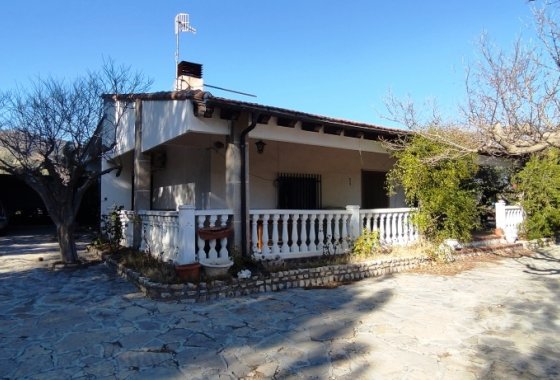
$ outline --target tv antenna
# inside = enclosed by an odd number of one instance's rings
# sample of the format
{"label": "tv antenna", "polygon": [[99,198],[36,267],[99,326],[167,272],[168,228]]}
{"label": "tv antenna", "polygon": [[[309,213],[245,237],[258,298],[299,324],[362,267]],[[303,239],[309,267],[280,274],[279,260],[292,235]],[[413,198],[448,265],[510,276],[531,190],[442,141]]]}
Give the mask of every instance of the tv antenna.
{"label": "tv antenna", "polygon": [[196,29],[190,25],[189,18],[189,14],[185,13],[180,13],[175,16],[175,24],[176,46],[175,58],[176,78],[176,88],[178,88],[178,80],[179,74],[178,70],[179,56],[179,34],[182,32],[188,32],[196,34]]}

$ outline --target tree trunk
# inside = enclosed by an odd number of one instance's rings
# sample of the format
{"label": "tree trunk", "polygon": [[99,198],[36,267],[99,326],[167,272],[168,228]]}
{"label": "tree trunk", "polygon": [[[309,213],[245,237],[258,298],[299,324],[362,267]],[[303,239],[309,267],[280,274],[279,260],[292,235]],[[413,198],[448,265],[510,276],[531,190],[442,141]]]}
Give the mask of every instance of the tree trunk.
{"label": "tree trunk", "polygon": [[57,237],[60,249],[61,256],[64,263],[69,264],[77,263],[78,261],[77,249],[74,236],[74,223],[69,224],[63,224],[57,225]]}

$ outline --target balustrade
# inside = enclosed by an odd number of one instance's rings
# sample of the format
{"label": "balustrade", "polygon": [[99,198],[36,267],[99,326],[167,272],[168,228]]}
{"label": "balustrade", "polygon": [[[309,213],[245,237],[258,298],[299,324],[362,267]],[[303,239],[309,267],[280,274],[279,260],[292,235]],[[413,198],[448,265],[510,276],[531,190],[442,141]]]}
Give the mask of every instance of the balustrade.
{"label": "balustrade", "polygon": [[360,210],[360,218],[362,227],[370,231],[378,231],[381,244],[392,245],[404,245],[413,243],[417,241],[419,237],[419,233],[417,228],[411,220],[411,213],[414,209],[406,208],[387,208],[385,209],[380,209]]}
{"label": "balustrade", "polygon": [[[354,240],[361,232],[363,228],[373,231],[379,231],[381,244],[404,245],[418,240],[418,231],[412,222],[410,216],[411,209],[383,209],[361,210],[356,206],[350,206],[345,210],[256,210],[250,211],[251,250],[254,255],[259,259],[296,258],[345,253],[350,250]],[[187,262],[195,260],[195,252],[199,262],[225,262],[230,260],[231,236],[220,236],[216,238],[201,237],[198,231],[202,229],[228,228],[232,221],[232,210],[195,210],[191,208],[182,208],[179,212],[143,211],[138,213],[142,226],[141,249],[165,260],[183,261]],[[121,220],[123,224],[123,241],[132,246],[134,212],[126,211],[121,213]]]}
{"label": "balustrade", "polygon": [[349,211],[343,210],[255,210],[250,212],[251,220],[251,244],[253,252],[258,258],[297,258],[321,255],[325,253],[332,254],[347,252],[349,248],[348,240],[350,240],[348,224],[350,219]]}
{"label": "balustrade", "polygon": [[[201,263],[208,262],[216,263],[229,261],[229,237],[223,237],[215,239],[203,239],[197,232],[196,241],[196,249],[198,258]],[[231,217],[233,213],[231,210],[197,210],[195,213],[197,231],[204,228],[208,228],[221,227],[225,228],[229,226]]]}
{"label": "balustrade", "polygon": [[137,214],[140,217],[142,226],[140,250],[148,252],[155,257],[164,261],[175,260],[179,251],[179,233],[178,212],[170,211],[141,211]]}

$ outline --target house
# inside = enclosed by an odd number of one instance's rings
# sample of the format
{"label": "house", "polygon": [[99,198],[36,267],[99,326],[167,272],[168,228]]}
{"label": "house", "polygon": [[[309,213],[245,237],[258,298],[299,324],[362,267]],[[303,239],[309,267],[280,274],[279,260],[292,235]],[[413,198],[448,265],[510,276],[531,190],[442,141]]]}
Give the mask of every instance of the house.
{"label": "house", "polygon": [[[402,192],[388,198],[385,188],[385,175],[394,162],[380,141],[405,135],[406,131],[214,96],[203,89],[202,66],[182,61],[179,66],[181,88],[176,91],[105,96],[108,118],[120,118],[117,129],[107,126],[106,138],[117,140],[114,155],[102,165],[121,167],[101,179],[101,211],[122,205],[125,210],[126,244],[140,246],[144,249],[180,263],[209,260],[226,260],[232,248],[263,257],[302,257],[347,250],[351,239],[359,235],[363,227],[379,230],[382,241],[388,244],[405,244],[418,239],[417,231],[411,223]],[[196,230],[225,226],[233,228],[233,235],[207,240],[202,239]]]}

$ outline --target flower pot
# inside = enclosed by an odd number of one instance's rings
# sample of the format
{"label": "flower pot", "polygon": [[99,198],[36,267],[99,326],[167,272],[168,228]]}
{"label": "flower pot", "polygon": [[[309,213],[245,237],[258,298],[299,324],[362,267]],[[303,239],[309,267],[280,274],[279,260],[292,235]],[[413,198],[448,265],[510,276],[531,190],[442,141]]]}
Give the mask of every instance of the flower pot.
{"label": "flower pot", "polygon": [[195,283],[200,281],[200,267],[201,267],[200,263],[190,263],[192,264],[176,265],[175,270],[178,277],[182,280],[188,282]]}
{"label": "flower pot", "polygon": [[518,233],[516,228],[512,227],[509,227],[505,229],[504,233],[504,237],[507,243],[512,244],[516,242],[518,238]]}
{"label": "flower pot", "polygon": [[211,227],[199,228],[198,233],[199,237],[204,240],[216,240],[225,238],[230,236],[233,231],[232,227],[226,227]]}
{"label": "flower pot", "polygon": [[494,232],[494,236],[495,235],[499,237],[503,237],[504,233],[503,229],[501,228],[495,228]]}
{"label": "flower pot", "polygon": [[233,265],[234,262],[228,261],[226,262],[220,263],[206,262],[202,263],[206,277],[208,280],[223,278],[227,276],[229,268]]}

